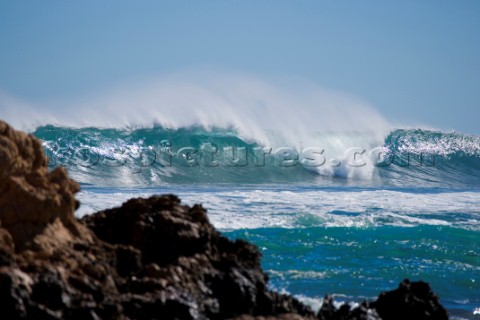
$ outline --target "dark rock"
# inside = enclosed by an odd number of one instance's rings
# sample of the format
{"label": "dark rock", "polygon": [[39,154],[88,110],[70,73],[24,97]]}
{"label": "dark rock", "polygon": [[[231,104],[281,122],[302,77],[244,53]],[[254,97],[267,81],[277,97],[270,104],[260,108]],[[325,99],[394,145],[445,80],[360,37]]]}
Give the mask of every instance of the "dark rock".
{"label": "dark rock", "polygon": [[156,263],[161,266],[167,265],[181,256],[191,256],[196,253],[205,252],[211,244],[209,241],[213,234],[218,238],[218,233],[208,221],[205,210],[200,206],[188,207],[180,205],[180,201],[175,195],[159,197],[153,197],[146,201],[142,199],[132,199],[123,204],[120,208],[111,209],[85,218],[84,223],[102,240],[112,244],[130,245],[141,251],[144,263]]}
{"label": "dark rock", "polygon": [[326,296],[323,304],[318,314],[318,319],[343,320],[358,320],[362,319],[375,320],[379,319],[388,320],[404,319],[433,320],[441,320],[448,319],[448,315],[445,309],[440,304],[437,297],[431,290],[430,286],[426,283],[421,281],[415,282],[411,282],[406,278],[397,289],[390,291],[381,293],[376,301],[370,302],[364,302],[354,309],[345,304],[338,308],[334,307],[333,300],[330,296]]}
{"label": "dark rock", "polygon": [[318,313],[318,318],[322,320],[327,319],[335,319],[336,314],[338,309],[334,306],[333,302],[333,298],[328,295],[324,297],[323,303]]}
{"label": "dark rock", "polygon": [[[137,271],[138,264],[126,263],[135,266],[127,271],[118,271],[118,276],[135,275],[117,282],[119,291],[143,295],[149,294],[156,297],[153,304],[151,300],[134,299],[123,304],[125,314],[139,316],[139,312],[150,314],[161,311],[165,318],[173,309],[178,318],[180,312],[186,317],[216,319],[223,319],[242,314],[275,314],[296,311],[312,317],[312,311],[292,298],[268,291],[266,285],[267,277],[260,268],[260,254],[256,247],[242,240],[232,241],[222,236],[209,222],[204,209],[200,206],[189,207],[181,205],[179,199],[171,194],[166,196],[154,196],[148,199],[133,199],[126,202],[122,207],[103,211],[85,218],[81,221],[102,240],[117,248],[135,248],[141,255],[145,267]],[[117,252],[117,259],[123,255]],[[128,257],[127,261],[136,261]]]}
{"label": "dark rock", "polygon": [[32,293],[30,298],[38,304],[42,304],[52,310],[59,310],[64,308],[68,306],[70,302],[70,298],[67,292],[65,292],[65,286],[62,281],[60,277],[57,273],[47,271],[39,275],[32,287]]}
{"label": "dark rock", "polygon": [[7,267],[2,267],[0,270],[0,301],[2,302],[1,315],[8,319],[21,319],[26,317],[27,313],[27,308],[31,291],[32,280],[29,276],[18,269]]}
{"label": "dark rock", "polygon": [[375,308],[382,319],[434,319],[439,320],[448,319],[448,315],[445,309],[440,304],[437,296],[432,291],[429,285],[423,281],[411,282],[406,278],[396,290],[382,293],[375,302],[372,303],[372,307]]}
{"label": "dark rock", "polygon": [[140,270],[141,266],[141,258],[142,256],[140,251],[130,246],[126,246],[118,245],[116,247],[116,251],[117,271],[120,276],[128,276],[134,274]]}
{"label": "dark rock", "polygon": [[10,234],[6,229],[0,228],[0,267],[5,266],[12,266],[14,263],[14,247],[13,240]]}

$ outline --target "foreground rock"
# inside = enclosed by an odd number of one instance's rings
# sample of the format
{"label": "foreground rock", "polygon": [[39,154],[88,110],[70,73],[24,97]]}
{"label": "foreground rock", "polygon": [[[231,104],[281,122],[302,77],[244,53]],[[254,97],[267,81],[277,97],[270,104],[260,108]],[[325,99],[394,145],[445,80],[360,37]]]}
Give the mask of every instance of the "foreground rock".
{"label": "foreground rock", "polygon": [[33,249],[48,252],[65,244],[78,239],[88,242],[92,240],[89,233],[75,218],[74,212],[78,205],[74,195],[79,191],[78,183],[69,178],[65,169],[58,167],[49,173],[46,158],[40,141],[31,135],[14,130],[4,122],[0,121],[0,218],[1,226],[9,231],[18,251]]}
{"label": "foreground rock", "polygon": [[120,207],[96,213],[80,221],[75,218],[74,211],[78,205],[74,196],[79,189],[78,184],[69,178],[64,169],[58,168],[50,172],[40,144],[34,137],[14,130],[0,121],[0,319],[286,319],[442,319],[447,319],[447,314],[426,283],[404,281],[397,290],[381,294],[375,302],[365,303],[352,310],[346,305],[337,310],[328,296],[318,315],[292,297],[270,291],[267,287],[267,277],[260,267],[260,254],[256,247],[242,240],[231,241],[221,235],[209,222],[205,210],[199,205],[191,207],[182,205],[177,197],[171,195],[129,200]]}
{"label": "foreground rock", "polygon": [[260,254],[256,247],[242,240],[231,241],[220,235],[208,221],[205,210],[199,205],[191,207],[181,205],[177,197],[171,195],[146,199],[130,199],[119,208],[107,210],[85,218],[83,222],[102,240],[114,245],[120,249],[120,256],[117,252],[117,272],[120,278],[116,279],[121,291],[131,294],[143,295],[147,299],[131,300],[119,296],[118,300],[127,316],[133,318],[141,314],[146,320],[159,317],[188,319],[193,318],[224,319],[243,314],[266,315],[275,315],[288,312],[293,312],[308,316],[313,316],[312,312],[293,298],[268,291],[266,287],[267,277],[260,268]]}

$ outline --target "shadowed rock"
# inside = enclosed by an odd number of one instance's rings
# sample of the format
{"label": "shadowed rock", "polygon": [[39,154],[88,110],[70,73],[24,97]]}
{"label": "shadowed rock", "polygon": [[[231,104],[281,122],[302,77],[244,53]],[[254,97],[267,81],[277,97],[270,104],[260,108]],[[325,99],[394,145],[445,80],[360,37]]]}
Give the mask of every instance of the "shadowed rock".
{"label": "shadowed rock", "polygon": [[[131,199],[118,208],[102,211],[84,218],[83,222],[102,240],[111,244],[129,247],[140,253],[141,267],[136,263],[126,263],[132,268],[125,268],[122,273],[136,276],[127,280],[122,284],[122,290],[138,294],[154,293],[166,301],[162,308],[172,305],[188,319],[188,314],[195,318],[223,319],[243,314],[265,315],[278,314],[292,311],[313,317],[313,313],[293,298],[272,292],[267,289],[267,277],[260,268],[260,254],[256,247],[242,240],[231,241],[221,235],[209,222],[204,209],[198,205],[191,207],[181,205],[179,199],[172,195],[166,196],[154,196],[148,199]],[[124,305],[124,309],[132,316],[146,310],[141,302],[135,307],[129,302]],[[149,300],[147,309],[152,309],[152,318],[162,303],[157,302],[152,306]],[[137,261],[133,257],[124,260]]]}
{"label": "shadowed rock", "polygon": [[376,301],[370,305],[376,309],[379,315],[384,319],[434,319],[448,319],[447,312],[440,304],[437,297],[432,291],[428,283],[421,281],[415,282],[411,282],[406,278],[396,290],[385,292],[381,294]]}

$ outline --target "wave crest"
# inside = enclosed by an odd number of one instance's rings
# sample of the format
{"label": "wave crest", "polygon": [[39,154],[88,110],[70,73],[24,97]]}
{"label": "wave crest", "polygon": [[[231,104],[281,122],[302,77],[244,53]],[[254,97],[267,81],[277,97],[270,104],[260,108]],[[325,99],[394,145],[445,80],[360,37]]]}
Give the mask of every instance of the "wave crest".
{"label": "wave crest", "polygon": [[315,139],[312,145],[301,144],[294,146],[285,141],[281,143],[282,132],[269,131],[264,134],[271,139],[272,144],[266,145],[244,139],[235,130],[216,128],[208,130],[198,127],[172,129],[159,127],[135,129],[73,128],[50,126],[38,127],[34,134],[43,141],[51,165],[66,165],[73,176],[80,182],[99,185],[126,186],[178,183],[269,183],[283,182],[333,184],[337,183],[366,186],[398,186],[479,187],[480,167],[479,137],[420,130],[393,130],[381,144],[367,133],[355,132],[334,132],[312,135]]}

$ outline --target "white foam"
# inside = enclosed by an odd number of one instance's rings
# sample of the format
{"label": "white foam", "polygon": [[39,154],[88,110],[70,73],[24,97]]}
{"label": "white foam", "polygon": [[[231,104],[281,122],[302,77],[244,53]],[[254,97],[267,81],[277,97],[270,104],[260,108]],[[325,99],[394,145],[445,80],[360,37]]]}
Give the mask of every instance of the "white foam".
{"label": "white foam", "polygon": [[365,191],[354,192],[350,191],[299,190],[294,192],[282,190],[253,190],[236,189],[226,188],[213,191],[171,189],[162,189],[147,191],[130,191],[111,193],[98,193],[90,191],[81,191],[78,197],[82,204],[76,215],[80,216],[118,205],[132,197],[146,197],[155,193],[174,193],[179,195],[183,202],[190,205],[201,203],[207,208],[211,222],[221,230],[229,230],[278,227],[285,228],[295,228],[311,226],[342,227],[370,227],[382,225],[408,226],[427,225],[453,225],[468,229],[480,230],[480,192],[451,192],[427,194],[385,190]]}

